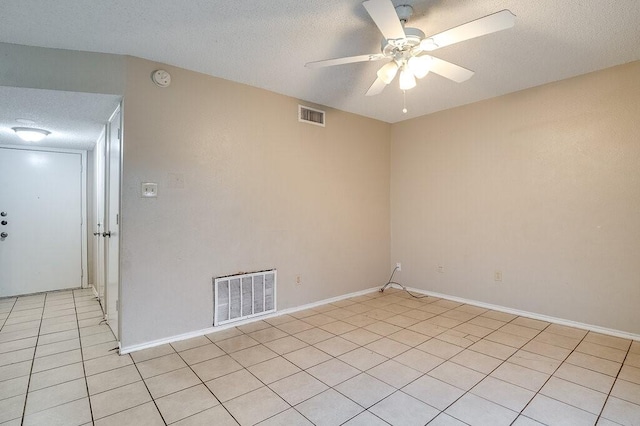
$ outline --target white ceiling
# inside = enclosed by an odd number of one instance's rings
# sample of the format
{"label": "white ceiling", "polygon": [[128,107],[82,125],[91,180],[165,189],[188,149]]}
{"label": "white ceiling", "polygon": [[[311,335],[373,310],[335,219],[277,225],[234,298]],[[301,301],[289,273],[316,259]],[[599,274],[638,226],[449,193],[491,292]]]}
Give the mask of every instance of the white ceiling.
{"label": "white ceiling", "polygon": [[407,26],[420,28],[429,35],[504,9],[509,9],[517,16],[514,28],[464,42],[437,50],[433,55],[475,71],[475,76],[463,83],[455,83],[433,74],[418,82],[418,87],[407,92],[408,114],[402,114],[402,94],[395,80],[382,94],[372,97],[364,96],[382,62],[351,64],[319,69],[304,68],[305,63],[323,59],[379,52],[381,35],[359,0],[297,0],[241,1],[203,0],[112,0],[108,1],[44,0],[3,1],[0,16],[0,41],[26,45],[131,55],[182,67],[392,123],[430,113],[640,59],[640,0],[394,0],[394,5],[411,4],[416,12]]}

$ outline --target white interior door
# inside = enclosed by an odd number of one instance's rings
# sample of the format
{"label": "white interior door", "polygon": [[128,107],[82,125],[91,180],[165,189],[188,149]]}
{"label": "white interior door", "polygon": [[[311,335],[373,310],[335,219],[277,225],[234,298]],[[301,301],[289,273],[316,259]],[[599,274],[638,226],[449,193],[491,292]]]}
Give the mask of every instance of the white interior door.
{"label": "white interior door", "polygon": [[103,311],[106,312],[105,283],[105,243],[102,234],[105,230],[104,226],[105,218],[105,142],[106,134],[103,134],[97,142],[94,151],[94,201],[95,227],[93,231],[93,239],[94,255],[93,260],[95,271],[95,286]]}
{"label": "white interior door", "polygon": [[106,179],[105,177],[106,187],[105,239],[105,260],[107,321],[118,340],[119,338],[119,261],[120,213],[120,184],[121,162],[121,114],[119,108],[114,114],[108,124],[108,128],[106,146],[107,150]]}
{"label": "white interior door", "polygon": [[78,153],[35,151],[7,148],[0,148],[0,297],[54,290],[82,287],[82,156]]}

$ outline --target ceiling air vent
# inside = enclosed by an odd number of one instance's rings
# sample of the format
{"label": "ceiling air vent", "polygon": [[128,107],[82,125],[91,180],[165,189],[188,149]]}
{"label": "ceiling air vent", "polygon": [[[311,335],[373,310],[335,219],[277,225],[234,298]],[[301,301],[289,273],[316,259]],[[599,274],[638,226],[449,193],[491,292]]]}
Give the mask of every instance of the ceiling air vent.
{"label": "ceiling air vent", "polygon": [[325,111],[315,109],[301,105],[298,105],[298,121],[325,127]]}

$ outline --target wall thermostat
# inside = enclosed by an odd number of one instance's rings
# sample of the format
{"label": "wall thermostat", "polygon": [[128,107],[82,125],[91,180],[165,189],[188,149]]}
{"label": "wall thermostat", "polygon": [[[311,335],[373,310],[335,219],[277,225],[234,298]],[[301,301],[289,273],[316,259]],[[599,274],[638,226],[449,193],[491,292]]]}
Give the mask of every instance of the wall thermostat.
{"label": "wall thermostat", "polygon": [[157,70],[152,73],[152,79],[155,84],[160,87],[167,87],[170,85],[171,81],[171,77],[169,73],[167,71],[160,69],[161,70]]}

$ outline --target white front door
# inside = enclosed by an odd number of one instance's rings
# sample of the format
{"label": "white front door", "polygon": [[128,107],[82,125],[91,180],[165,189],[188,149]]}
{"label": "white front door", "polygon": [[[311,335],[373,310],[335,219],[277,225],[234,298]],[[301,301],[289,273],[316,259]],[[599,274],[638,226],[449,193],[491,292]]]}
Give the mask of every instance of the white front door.
{"label": "white front door", "polygon": [[82,155],[75,153],[36,151],[8,148],[0,148],[0,297],[54,290],[82,287]]}
{"label": "white front door", "polygon": [[106,146],[107,150],[106,179],[106,203],[105,226],[106,233],[105,244],[105,251],[106,299],[106,311],[107,322],[118,340],[119,338],[119,329],[118,325],[119,315],[119,249],[120,227],[120,186],[121,164],[121,114],[119,108],[114,114],[108,124],[108,128]]}

